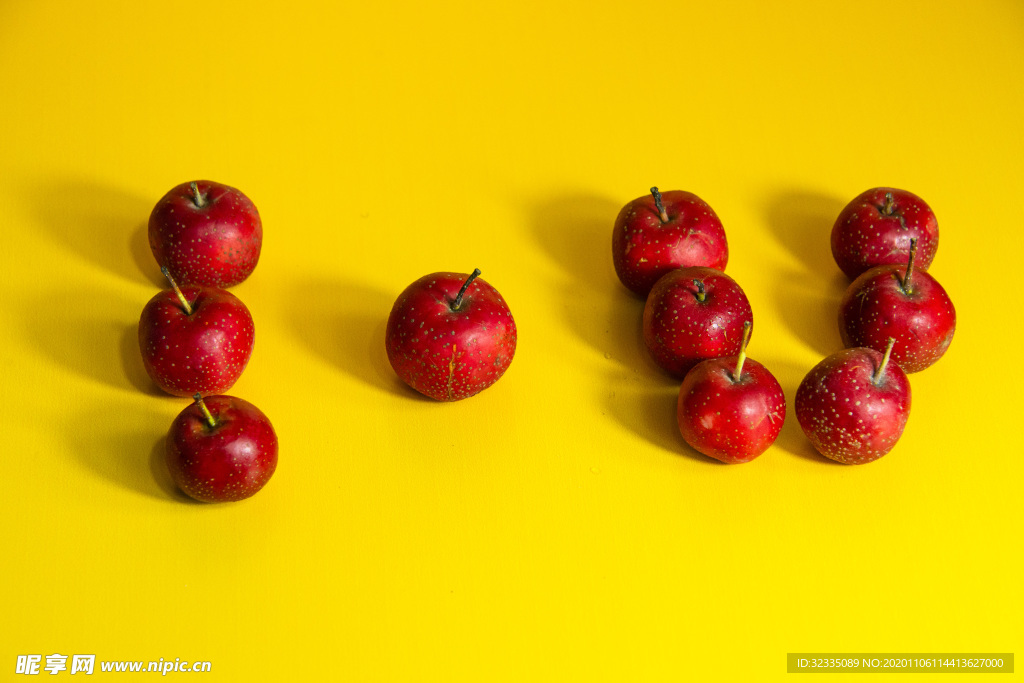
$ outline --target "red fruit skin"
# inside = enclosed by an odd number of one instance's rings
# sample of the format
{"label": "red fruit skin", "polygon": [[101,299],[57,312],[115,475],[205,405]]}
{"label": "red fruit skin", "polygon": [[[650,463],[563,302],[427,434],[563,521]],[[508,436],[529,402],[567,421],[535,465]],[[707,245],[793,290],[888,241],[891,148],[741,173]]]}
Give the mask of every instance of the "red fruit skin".
{"label": "red fruit skin", "polygon": [[735,464],[748,462],[759,456],[775,442],[785,421],[786,407],[784,392],[776,379],[762,364],[747,357],[739,381],[732,379],[739,356],[704,360],[695,366],[685,377],[681,386],[677,407],[678,424],[684,440],[697,451],[726,463]]}
{"label": "red fruit skin", "polygon": [[863,464],[877,460],[893,448],[902,434],[909,416],[911,404],[911,386],[904,371],[894,363],[888,363],[879,385],[873,384],[872,377],[882,361],[884,354],[869,348],[853,348],[840,351],[822,360],[804,378],[798,388],[795,401],[795,412],[802,429],[814,446],[822,455],[844,464]]}
{"label": "red fruit skin", "polygon": [[[647,299],[643,315],[643,334],[645,343],[654,361],[663,369],[681,380],[692,367],[706,359],[739,354],[741,348],[744,322],[754,322],[750,304],[744,292],[732,278],[718,270],[704,267],[692,267],[670,271],[655,284]],[[693,280],[704,282],[705,300],[701,302],[697,300],[698,289]]]}
{"label": "red fruit skin", "polygon": [[161,389],[172,395],[190,397],[197,393],[204,395],[221,394],[233,386],[246,367],[254,346],[254,325],[251,315],[245,305],[230,292],[214,288],[187,286],[180,289],[193,308],[191,315],[187,314],[172,288],[159,292],[144,306],[139,323],[139,344],[146,372]]}
{"label": "red fruit skin", "polygon": [[157,202],[150,216],[148,230],[151,249],[159,265],[166,266],[179,285],[190,284],[222,288],[228,288],[245,280],[256,267],[262,247],[263,230],[259,213],[251,200],[235,188],[211,181],[199,180],[196,184],[206,203],[201,207],[197,206],[189,182],[176,186]]}
{"label": "red fruit skin", "polygon": [[398,297],[389,316],[385,342],[388,359],[398,376],[414,389],[438,401],[457,401],[474,395],[496,382],[506,371],[513,359],[517,344],[517,327],[506,302],[495,288],[478,277],[469,286],[458,309],[452,308],[458,292],[468,278],[467,274],[440,272],[422,277],[408,286]]}
{"label": "red fruit skin", "polygon": [[905,266],[879,266],[864,273],[855,280],[846,291],[839,307],[839,328],[844,345],[848,347],[868,347],[884,353],[890,337],[896,339],[890,357],[907,373],[919,372],[932,365],[946,352],[952,340],[956,325],[956,313],[952,302],[944,289],[929,273],[914,271],[911,276],[911,290],[908,295],[902,284]]}
{"label": "red fruit skin", "polygon": [[170,428],[166,444],[166,460],[173,480],[184,493],[201,502],[225,502],[241,500],[252,496],[264,487],[276,470],[278,458],[278,439],[269,419],[251,403],[235,397],[220,395],[204,398],[205,404],[217,422],[211,429],[197,404],[191,404],[176,417]]}
{"label": "red fruit skin", "polygon": [[[881,265],[905,264],[911,239],[917,238],[916,268],[927,271],[936,254],[939,236],[936,217],[927,203],[914,193],[894,188],[880,187],[865,191],[852,200],[841,212],[834,224],[831,235],[832,252],[837,265],[852,280],[871,268]],[[887,191],[893,194],[895,210],[892,216],[883,215]]]}
{"label": "red fruit skin", "polygon": [[703,266],[725,271],[728,259],[728,248],[725,231],[719,218],[708,204],[694,194],[684,191],[669,191],[662,193],[662,201],[669,218],[667,223],[662,223],[652,195],[643,196],[628,203],[620,211],[614,223],[612,242],[613,263],[620,281],[633,292],[645,297],[660,277],[671,270],[682,267]]}

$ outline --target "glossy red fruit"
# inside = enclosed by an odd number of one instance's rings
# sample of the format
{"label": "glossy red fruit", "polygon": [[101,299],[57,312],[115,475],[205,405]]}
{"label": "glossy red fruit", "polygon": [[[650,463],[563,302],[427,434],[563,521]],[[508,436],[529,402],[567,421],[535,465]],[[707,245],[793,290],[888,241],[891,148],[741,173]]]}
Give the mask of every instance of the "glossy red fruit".
{"label": "glossy red fruit", "polygon": [[784,393],[778,381],[762,364],[746,357],[745,348],[739,355],[702,361],[687,373],[681,386],[677,406],[677,418],[680,431],[685,441],[699,452],[726,463],[746,463],[759,456],[775,442],[785,421],[786,405]]}
{"label": "glossy red fruit", "polygon": [[173,288],[157,293],[144,307],[139,324],[139,344],[146,372],[161,389],[173,395],[182,396],[222,394],[233,386],[247,365],[254,346],[254,324],[248,309],[239,299],[229,292],[215,288],[188,286],[179,289],[171,278]]}
{"label": "glossy red fruit", "polygon": [[269,419],[254,405],[239,398],[221,395],[202,398],[196,394],[195,402],[183,410],[172,423],[167,440],[166,459],[173,480],[184,493],[197,500],[205,502],[225,502],[241,500],[252,496],[264,487],[276,470],[278,459],[278,439]]}
{"label": "glossy red fruit", "polygon": [[802,429],[818,451],[830,459],[846,464],[861,464],[871,462],[883,456],[893,448],[902,434],[909,416],[911,404],[911,387],[906,375],[898,365],[889,361],[889,355],[867,348],[853,348],[840,351],[824,359],[809,372],[798,387],[795,402],[795,412]]}
{"label": "glossy red fruit", "polygon": [[904,263],[911,239],[916,239],[918,246],[918,268],[926,271],[934,259],[938,246],[938,225],[934,213],[924,200],[908,191],[887,187],[880,187],[865,191],[852,200],[841,212],[832,228],[831,239],[832,252],[837,264],[849,278],[853,279],[869,269],[881,265],[900,265]]}
{"label": "glossy red fruit", "polygon": [[948,349],[956,328],[955,308],[944,288],[928,273],[914,270],[915,249],[912,243],[907,266],[880,266],[863,273],[848,288],[840,304],[839,327],[844,345],[848,347],[868,347],[884,352],[890,337],[896,339],[890,357],[907,373],[919,372],[935,363]]}
{"label": "glossy red fruit", "polygon": [[725,231],[719,218],[708,204],[694,194],[684,191],[669,191],[661,194],[655,186],[650,194],[631,201],[622,208],[614,223],[612,242],[613,263],[618,277],[627,288],[645,297],[661,276],[670,271],[681,267],[702,266],[724,271],[728,260],[728,249]]}
{"label": "glossy red fruit", "polygon": [[456,401],[475,395],[498,380],[511,364],[517,345],[517,328],[506,302],[495,288],[478,277],[478,269],[469,275],[441,271],[425,276],[412,283],[398,297],[389,316],[386,332],[386,351],[391,365],[400,378],[416,390],[439,401]]}
{"label": "glossy red fruit", "polygon": [[670,271],[655,284],[647,298],[643,315],[643,334],[645,343],[654,361],[662,368],[681,380],[690,369],[702,360],[739,354],[742,344],[744,323],[754,319],[746,294],[731,277],[715,269],[702,267],[692,267]]}
{"label": "glossy red fruit", "polygon": [[262,247],[263,230],[259,213],[251,200],[236,188],[210,181],[201,180],[176,186],[156,203],[149,220],[149,240],[152,251],[159,265],[167,268],[180,284],[228,288],[245,280],[256,267]]}

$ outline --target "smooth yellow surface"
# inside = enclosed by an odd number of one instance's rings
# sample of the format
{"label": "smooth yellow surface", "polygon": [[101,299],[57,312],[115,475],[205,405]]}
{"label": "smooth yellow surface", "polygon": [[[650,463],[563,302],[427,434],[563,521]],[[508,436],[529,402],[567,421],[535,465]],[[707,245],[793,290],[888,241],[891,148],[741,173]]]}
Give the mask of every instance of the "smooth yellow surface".
{"label": "smooth yellow surface", "polygon": [[[208,660],[206,680],[571,681],[781,680],[791,652],[1022,652],[1019,259],[1024,171],[1024,6],[1019,2],[582,2],[172,3],[8,0],[0,5],[0,366],[2,373],[0,679],[13,678],[17,654],[92,653],[100,660]],[[264,254],[253,276],[234,290],[255,316],[258,343],[248,369],[232,391],[266,411],[281,437],[280,468],[266,489],[246,502],[217,506],[193,504],[174,491],[162,462],[163,436],[186,400],[159,395],[144,374],[135,339],[138,313],[161,285],[144,233],[149,210],[170,186],[199,177],[235,185],[258,204],[265,226]],[[611,265],[610,234],[616,210],[651,186],[694,191],[717,209],[732,247],[728,272],[746,289],[757,321],[749,353],[776,373],[789,399],[790,417],[776,446],[750,465],[722,466],[686,448],[674,423],[676,386],[649,362],[638,333],[642,303],[618,283]],[[957,304],[958,332],[945,359],[912,379],[914,410],[894,452],[870,466],[840,467],[814,454],[792,415],[792,398],[803,374],[840,344],[834,314],[845,284],[828,251],[831,224],[846,200],[877,184],[907,188],[928,200],[940,220],[941,244],[932,271]],[[393,376],[383,351],[384,324],[397,293],[424,273],[477,268],[507,298],[519,325],[519,351],[504,379],[473,399],[446,406],[418,398]]]}

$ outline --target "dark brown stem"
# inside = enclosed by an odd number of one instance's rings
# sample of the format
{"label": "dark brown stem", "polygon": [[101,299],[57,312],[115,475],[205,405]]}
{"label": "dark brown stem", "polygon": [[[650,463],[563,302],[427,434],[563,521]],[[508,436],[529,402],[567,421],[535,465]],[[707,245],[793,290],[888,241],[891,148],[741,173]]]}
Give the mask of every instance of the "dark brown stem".
{"label": "dark brown stem", "polygon": [[205,404],[200,393],[196,393],[193,397],[196,404],[203,414],[208,426],[212,429],[217,426],[216,420]]}
{"label": "dark brown stem", "polygon": [[659,217],[662,223],[666,223],[670,220],[662,201],[662,196],[657,187],[652,187],[651,192],[654,198],[655,205],[659,213]]}
{"label": "dark brown stem", "polygon": [[697,279],[693,279],[693,284],[697,287],[697,291],[696,296],[698,302],[704,302],[706,298],[705,286],[703,282]]}
{"label": "dark brown stem", "polygon": [[167,267],[161,267],[161,271],[169,282],[183,307],[187,315],[192,315],[193,309],[170,273]]}
{"label": "dark brown stem", "polygon": [[913,288],[911,280],[917,247],[917,238],[911,238],[907,267],[905,274],[902,281],[902,289],[908,295],[913,293]]}
{"label": "dark brown stem", "polygon": [[199,192],[197,181],[193,181],[189,184],[193,194],[193,200],[195,204],[198,208],[202,208],[206,205],[206,201],[204,196]]}
{"label": "dark brown stem", "polygon": [[888,340],[888,344],[881,363],[872,378],[872,384],[879,386],[881,382],[884,372],[890,360],[891,352],[895,342],[895,338],[891,337]]}
{"label": "dark brown stem", "polygon": [[752,321],[745,321],[743,328],[743,335],[740,350],[736,367],[732,378],[734,382],[739,382],[742,375],[742,371],[746,358],[746,350],[750,337],[752,326]]}
{"label": "dark brown stem", "polygon": [[882,208],[882,214],[886,216],[892,216],[895,212],[895,205],[894,198],[892,192],[886,192],[885,197],[885,203]]}
{"label": "dark brown stem", "polygon": [[453,311],[458,310],[461,306],[464,295],[469,286],[481,273],[480,269],[476,268],[469,276],[459,291],[451,307]]}

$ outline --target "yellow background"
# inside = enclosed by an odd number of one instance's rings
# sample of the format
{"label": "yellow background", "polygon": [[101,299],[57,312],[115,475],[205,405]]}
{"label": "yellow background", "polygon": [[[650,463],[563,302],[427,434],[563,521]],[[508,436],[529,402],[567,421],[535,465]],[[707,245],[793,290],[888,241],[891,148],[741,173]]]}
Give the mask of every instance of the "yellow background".
{"label": "yellow background", "polygon": [[[779,680],[789,652],[1018,652],[1022,647],[1019,251],[1024,173],[1024,4],[1015,1],[731,2],[238,2],[172,3],[7,0],[0,5],[0,334],[2,449],[0,678],[12,677],[18,654],[93,653],[101,660],[209,660],[208,680]],[[834,312],[846,283],[831,259],[827,235],[842,205],[869,186],[890,185],[920,193],[940,218],[941,244],[932,270],[958,306],[958,331],[946,358],[913,378],[913,411],[902,442],[883,460],[860,468],[835,465],[814,454],[792,415],[775,447],[747,466],[722,466],[686,448],[674,423],[676,386],[649,362],[638,333],[642,303],[616,281],[609,251],[616,210],[651,186],[694,191],[716,209],[729,233],[731,274],[747,291],[757,322],[749,352],[777,375],[790,401],[803,374],[839,345]],[[135,338],[138,313],[161,285],[144,226],[154,202],[176,183],[202,177],[237,186],[255,200],[265,225],[264,255],[252,277],[234,290],[255,316],[258,340],[248,370],[231,391],[265,410],[281,438],[280,468],[267,488],[249,501],[219,506],[192,504],[174,491],[162,463],[163,434],[188,401],[159,395],[143,373]],[[475,398],[447,406],[420,399],[393,376],[383,351],[384,324],[397,293],[424,273],[477,268],[507,298],[519,325],[519,351],[504,379]]]}

